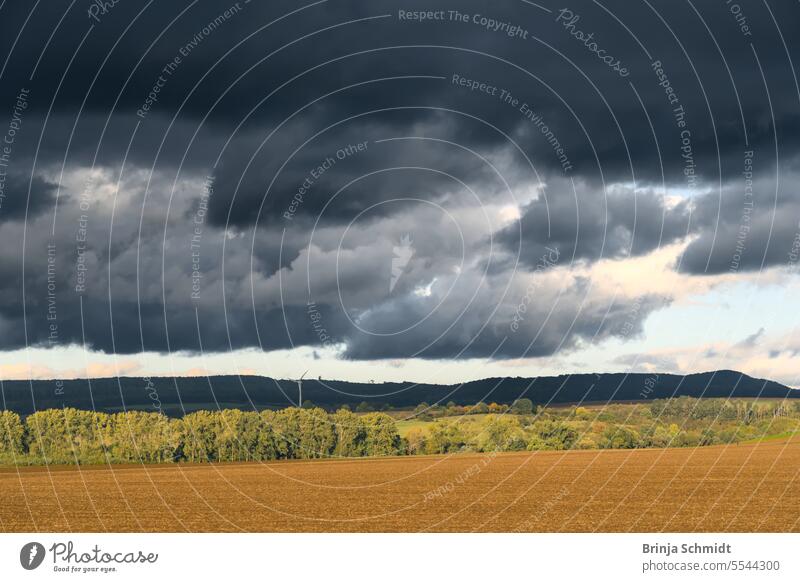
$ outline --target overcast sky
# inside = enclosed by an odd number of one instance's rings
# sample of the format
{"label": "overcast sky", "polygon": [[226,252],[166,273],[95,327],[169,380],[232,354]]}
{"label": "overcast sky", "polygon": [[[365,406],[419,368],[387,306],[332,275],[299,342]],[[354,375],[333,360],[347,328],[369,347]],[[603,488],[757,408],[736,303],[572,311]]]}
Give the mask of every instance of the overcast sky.
{"label": "overcast sky", "polygon": [[327,379],[449,381],[487,377],[614,371],[692,372],[728,368],[800,386],[797,292],[800,251],[800,90],[793,64],[800,63],[800,7],[796,2],[588,1],[459,1],[171,2],[10,1],[0,7],[0,379],[127,375],[239,373],[292,377],[304,370]]}

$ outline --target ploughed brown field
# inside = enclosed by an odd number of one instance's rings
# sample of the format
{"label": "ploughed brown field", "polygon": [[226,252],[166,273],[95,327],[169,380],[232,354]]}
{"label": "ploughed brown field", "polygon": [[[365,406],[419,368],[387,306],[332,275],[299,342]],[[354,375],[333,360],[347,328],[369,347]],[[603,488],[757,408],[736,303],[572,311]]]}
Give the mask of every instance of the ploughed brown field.
{"label": "ploughed brown field", "polygon": [[0,468],[0,529],[11,531],[591,531],[800,531],[800,439],[744,445],[720,446],[690,449],[582,451],[439,456],[325,461],[289,461],[257,464],[125,466],[69,468]]}

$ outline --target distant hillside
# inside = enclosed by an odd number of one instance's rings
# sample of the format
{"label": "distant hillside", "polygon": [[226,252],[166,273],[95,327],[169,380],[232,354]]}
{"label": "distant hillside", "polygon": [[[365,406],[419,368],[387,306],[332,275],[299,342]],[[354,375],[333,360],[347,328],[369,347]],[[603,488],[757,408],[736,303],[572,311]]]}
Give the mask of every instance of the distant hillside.
{"label": "distant hillside", "polygon": [[[471,404],[482,400],[486,402],[511,403],[517,398],[526,397],[539,404],[649,400],[679,396],[706,397],[799,398],[800,392],[772,381],[753,378],[738,372],[726,370],[684,376],[667,374],[583,374],[533,378],[494,378],[453,385],[398,383],[381,384],[307,380],[303,384],[303,399],[327,407],[347,404],[352,407],[365,400],[377,408],[385,404],[395,407],[413,407],[421,402]],[[109,378],[88,380],[43,381],[7,381],[2,383],[2,407],[26,415],[35,410],[65,406],[111,412],[125,409],[160,410],[174,416],[201,408],[279,408],[294,405],[298,396],[296,382],[257,376],[216,376],[212,377]]]}

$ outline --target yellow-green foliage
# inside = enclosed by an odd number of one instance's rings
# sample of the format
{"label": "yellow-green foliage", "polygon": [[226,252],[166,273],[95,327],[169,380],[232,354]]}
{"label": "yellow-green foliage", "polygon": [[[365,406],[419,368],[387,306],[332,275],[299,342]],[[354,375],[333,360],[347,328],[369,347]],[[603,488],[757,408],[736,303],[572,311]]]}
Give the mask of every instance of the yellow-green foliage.
{"label": "yellow-green foliage", "polygon": [[361,421],[364,423],[366,431],[365,449],[367,454],[371,456],[383,456],[397,454],[401,446],[401,442],[395,421],[389,416],[383,413],[370,413],[361,417]]}
{"label": "yellow-green foliage", "polygon": [[425,420],[412,419],[400,421],[401,431],[407,442],[406,449],[409,454],[431,453],[436,454],[464,451],[566,450],[571,449],[692,447],[731,443],[774,435],[792,435],[800,431],[800,404],[777,401],[756,402],[739,400],[711,399],[704,400],[682,397],[671,400],[646,403],[544,408],[531,415],[510,414],[470,415],[451,419]]}
{"label": "yellow-green foliage", "polygon": [[[780,436],[792,436],[800,432],[800,407],[780,401],[757,402],[681,398],[647,404],[543,408],[532,414],[512,414],[507,407],[487,405],[485,409],[505,410],[494,414],[470,414],[458,417],[397,420],[384,413],[355,414],[343,408],[332,415],[319,408],[287,408],[279,411],[201,410],[175,420],[154,412],[134,411],[110,414],[68,408],[39,411],[22,420],[15,412],[0,411],[0,463],[114,463],[215,462],[374,456],[406,454],[447,454],[468,451],[493,452],[612,448],[689,447],[731,443]],[[516,409],[536,410],[526,404]],[[471,411],[478,407],[461,407]]]}
{"label": "yellow-green foliage", "polygon": [[19,415],[13,412],[7,411],[0,411],[0,456],[13,458],[22,453],[24,445],[24,427]]}

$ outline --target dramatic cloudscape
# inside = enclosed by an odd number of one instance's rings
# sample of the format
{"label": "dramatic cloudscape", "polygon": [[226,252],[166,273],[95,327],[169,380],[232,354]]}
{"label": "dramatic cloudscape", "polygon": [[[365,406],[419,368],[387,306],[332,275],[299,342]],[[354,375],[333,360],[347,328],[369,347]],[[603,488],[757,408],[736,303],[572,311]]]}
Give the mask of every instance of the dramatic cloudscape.
{"label": "dramatic cloudscape", "polygon": [[695,372],[726,367],[800,386],[797,294],[800,247],[800,89],[794,67],[800,60],[800,7],[796,2],[576,1],[565,5],[524,0],[416,2],[392,1],[241,2],[21,1],[0,4],[0,379],[235,373],[293,377],[307,368],[313,376],[360,380],[456,381],[486,377],[613,371]]}

